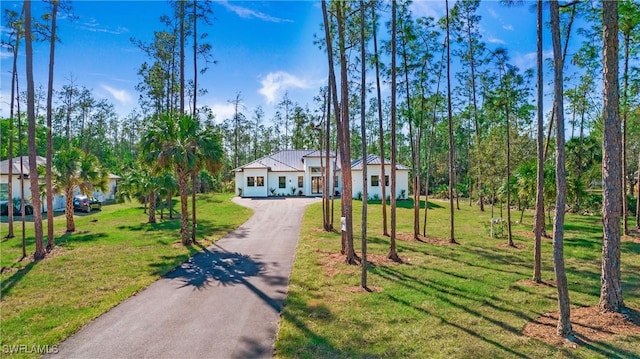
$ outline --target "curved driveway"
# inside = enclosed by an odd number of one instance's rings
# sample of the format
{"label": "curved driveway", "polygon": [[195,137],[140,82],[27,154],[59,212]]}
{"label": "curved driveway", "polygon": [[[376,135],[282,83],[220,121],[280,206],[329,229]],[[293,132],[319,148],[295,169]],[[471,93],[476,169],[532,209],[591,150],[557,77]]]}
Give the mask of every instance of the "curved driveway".
{"label": "curved driveway", "polygon": [[164,277],[87,325],[60,345],[58,354],[50,357],[65,358],[239,358],[272,357],[274,340],[280,315],[286,296],[303,214],[306,206],[318,199],[300,198],[274,199],[236,199],[236,203],[254,209],[255,213],[248,221],[202,253],[195,256]]}

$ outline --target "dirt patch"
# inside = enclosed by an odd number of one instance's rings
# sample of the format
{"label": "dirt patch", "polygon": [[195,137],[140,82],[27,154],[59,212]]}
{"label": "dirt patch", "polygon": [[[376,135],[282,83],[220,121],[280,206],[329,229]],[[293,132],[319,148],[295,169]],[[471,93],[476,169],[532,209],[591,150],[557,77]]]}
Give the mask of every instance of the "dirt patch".
{"label": "dirt patch", "polygon": [[548,344],[560,347],[565,346],[572,347],[576,347],[596,341],[605,341],[616,335],[640,335],[640,312],[634,309],[627,309],[624,314],[618,313],[604,313],[600,312],[598,307],[571,308],[571,322],[574,333],[575,340],[569,341],[557,335],[556,328],[558,320],[558,312],[545,313],[540,317],[526,325],[523,329],[523,335],[538,339]]}
{"label": "dirt patch", "polygon": [[351,287],[346,287],[345,290],[346,292],[355,293],[369,293],[373,292],[378,293],[382,291],[382,287],[372,286],[368,286],[367,288],[363,288],[360,286],[353,286]]}
{"label": "dirt patch", "polygon": [[514,284],[516,284],[527,287],[556,287],[556,284],[554,279],[544,279],[539,283],[536,282],[531,279],[525,279],[518,281]]}
{"label": "dirt patch", "polygon": [[15,272],[17,272],[17,269],[12,267],[2,267],[0,271],[0,274],[9,274]]}
{"label": "dirt patch", "polygon": [[[345,265],[345,256],[340,253],[331,253],[320,250],[314,250],[314,252],[319,253],[321,256],[318,262],[323,268],[324,272],[327,276],[332,277],[344,271],[344,267],[340,267],[341,265]],[[367,262],[368,266],[373,267],[380,265],[398,265],[412,262],[409,257],[401,257],[401,262],[396,262],[388,258],[384,255],[374,254],[367,254]],[[362,260],[358,257],[358,264]]]}
{"label": "dirt patch", "polygon": [[629,229],[629,235],[623,236],[622,237],[622,241],[626,241],[636,243],[640,243],[640,230],[638,229]]}
{"label": "dirt patch", "polygon": [[526,249],[528,247],[524,244],[516,243],[514,241],[513,246],[511,246],[507,243],[501,243],[497,244],[497,247],[504,248],[522,249]]}

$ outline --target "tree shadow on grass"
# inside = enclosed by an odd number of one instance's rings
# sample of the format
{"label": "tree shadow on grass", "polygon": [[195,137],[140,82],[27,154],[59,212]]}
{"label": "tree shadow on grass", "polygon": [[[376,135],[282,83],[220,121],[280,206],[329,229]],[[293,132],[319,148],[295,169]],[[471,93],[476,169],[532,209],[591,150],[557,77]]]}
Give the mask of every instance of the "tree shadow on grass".
{"label": "tree shadow on grass", "polygon": [[[396,201],[396,208],[413,209],[414,207],[414,202],[413,198],[409,198],[411,199],[399,200]],[[428,203],[428,209],[439,209],[444,207],[430,201]],[[381,205],[383,201],[379,200],[368,200],[367,203],[373,205]],[[425,208],[425,201],[420,199],[420,208],[423,209]],[[386,200],[387,205],[390,205],[390,201]]]}
{"label": "tree shadow on grass", "polygon": [[97,233],[86,231],[75,231],[77,232],[66,233],[56,239],[56,244],[62,246],[67,247],[71,247],[75,244],[96,241],[100,239],[108,237],[108,235],[104,233],[98,232]]}
{"label": "tree shadow on grass", "polygon": [[26,275],[31,271],[38,262],[33,262],[28,263],[25,267],[20,269],[10,276],[2,281],[0,284],[0,301],[7,296],[10,292],[22,279]]}

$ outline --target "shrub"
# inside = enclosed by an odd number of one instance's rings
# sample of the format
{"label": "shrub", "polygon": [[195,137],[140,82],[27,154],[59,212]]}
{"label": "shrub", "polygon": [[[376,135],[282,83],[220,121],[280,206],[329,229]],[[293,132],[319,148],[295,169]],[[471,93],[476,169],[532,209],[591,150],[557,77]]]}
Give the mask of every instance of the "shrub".
{"label": "shrub", "polygon": [[362,200],[362,192],[359,191],[354,198],[357,200]]}

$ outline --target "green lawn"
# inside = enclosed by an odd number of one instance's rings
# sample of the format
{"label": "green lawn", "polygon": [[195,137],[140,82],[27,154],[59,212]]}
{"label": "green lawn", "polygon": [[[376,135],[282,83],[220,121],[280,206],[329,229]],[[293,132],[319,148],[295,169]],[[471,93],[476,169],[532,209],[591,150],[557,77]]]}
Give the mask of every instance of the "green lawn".
{"label": "green lawn", "polygon": [[[369,206],[369,255],[377,255],[378,263],[368,271],[370,293],[358,292],[361,267],[345,265],[339,253],[340,245],[339,234],[321,232],[321,204],[312,205],[306,213],[282,323],[276,344],[277,357],[298,358],[390,357],[400,358],[640,358],[640,336],[618,336],[604,342],[597,342],[575,349],[554,347],[521,335],[524,325],[545,313],[557,310],[556,289],[550,286],[534,287],[523,282],[532,276],[533,242],[531,231],[532,213],[525,213],[524,224],[513,224],[514,238],[519,248],[505,247],[506,239],[489,239],[490,208],[484,213],[461,202],[461,210],[456,211],[456,238],[461,245],[440,245],[410,241],[398,241],[398,250],[405,263],[400,265],[379,260],[388,253],[388,238],[381,236],[381,205],[375,204]],[[600,286],[601,218],[568,215],[565,233],[565,259],[572,307],[594,306],[598,303]],[[621,244],[623,293],[627,307],[640,309],[640,242],[625,241]],[[444,201],[429,201],[428,237],[448,238],[449,205]],[[403,202],[398,210],[398,232],[404,234],[412,232],[411,202]],[[543,245],[543,279],[554,279],[552,257],[552,240],[545,239]],[[360,202],[354,202],[356,249],[360,251]],[[514,211],[512,218],[519,221],[520,214]]]}
{"label": "green lawn", "polygon": [[[57,249],[44,260],[36,263],[28,259],[16,263],[21,255],[21,224],[16,222],[16,237],[0,243],[0,265],[11,269],[0,276],[1,283],[0,320],[0,340],[1,358],[7,356],[5,348],[12,345],[56,345],[87,323],[150,284],[195,253],[199,247],[185,247],[180,244],[179,232],[180,224],[179,219],[160,221],[156,224],[146,224],[147,217],[136,202],[103,206],[102,211],[76,215],[77,232],[65,236],[65,219],[63,214],[55,218]],[[198,217],[199,241],[205,245],[220,238],[247,220],[251,213],[249,209],[234,204],[228,194],[198,196]],[[33,223],[27,223],[28,255],[34,252]],[[5,223],[0,224],[0,233],[7,234],[6,217],[2,217]],[[37,354],[27,355],[21,354],[14,357],[33,357]]]}

